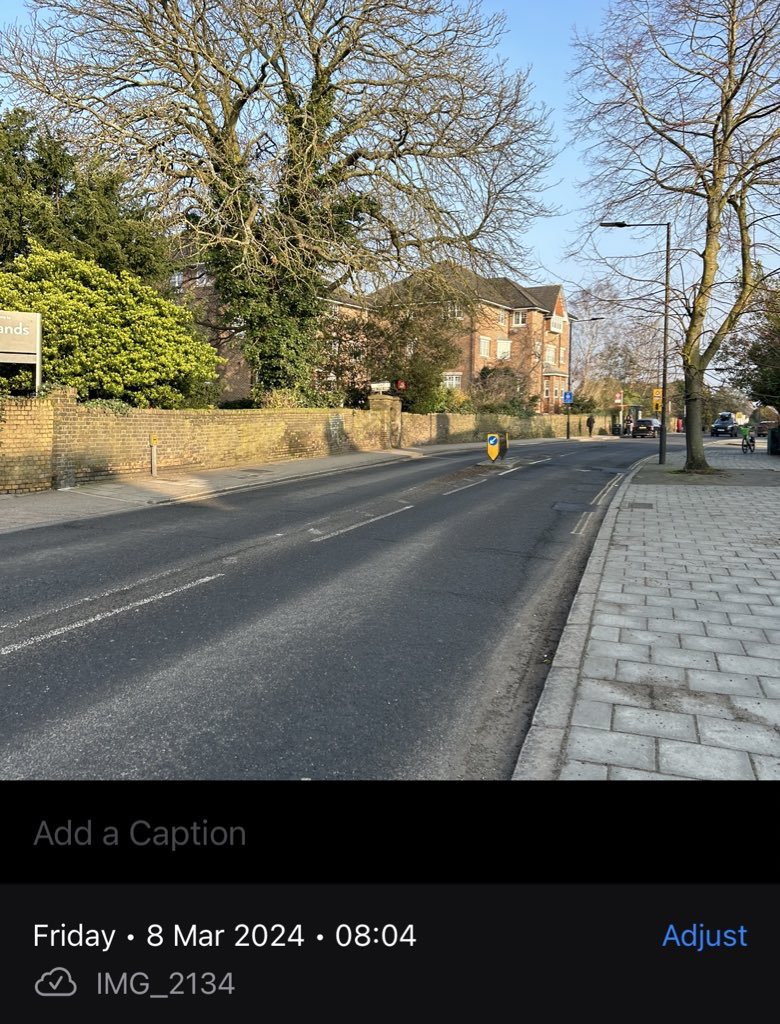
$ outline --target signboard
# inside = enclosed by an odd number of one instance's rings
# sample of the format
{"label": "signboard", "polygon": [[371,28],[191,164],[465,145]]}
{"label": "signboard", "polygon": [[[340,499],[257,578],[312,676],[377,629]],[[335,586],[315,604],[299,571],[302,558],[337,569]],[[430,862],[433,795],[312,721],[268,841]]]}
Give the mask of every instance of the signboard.
{"label": "signboard", "polygon": [[654,412],[660,412],[662,407],[663,389],[659,387],[653,389],[652,396],[653,406]]}
{"label": "signboard", "polygon": [[493,463],[497,458],[504,458],[508,449],[508,434],[504,432],[500,433],[494,433],[487,435],[487,454]]}
{"label": "signboard", "polygon": [[0,363],[34,364],[36,368],[35,375],[35,384],[36,392],[40,390],[41,382],[41,315],[36,313],[0,310]]}
{"label": "signboard", "polygon": [[615,394],[614,400],[614,404],[623,405],[623,393],[624,392],[620,391]]}
{"label": "signboard", "polygon": [[570,391],[565,391],[563,394],[563,403],[570,406],[573,402],[573,393]]}
{"label": "signboard", "polygon": [[391,385],[389,381],[384,381],[382,382],[372,382],[370,386],[372,393],[382,393],[386,392],[390,390]]}

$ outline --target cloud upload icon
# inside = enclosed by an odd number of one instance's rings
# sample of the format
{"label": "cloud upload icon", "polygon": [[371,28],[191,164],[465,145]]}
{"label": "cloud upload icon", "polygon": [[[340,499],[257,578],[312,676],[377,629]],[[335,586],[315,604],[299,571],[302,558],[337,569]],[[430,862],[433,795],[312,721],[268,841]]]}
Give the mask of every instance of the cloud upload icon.
{"label": "cloud upload icon", "polygon": [[76,993],[77,987],[75,982],[66,968],[62,967],[56,967],[42,975],[35,984],[35,991],[39,996],[50,997],[56,996],[58,997],[71,996]]}

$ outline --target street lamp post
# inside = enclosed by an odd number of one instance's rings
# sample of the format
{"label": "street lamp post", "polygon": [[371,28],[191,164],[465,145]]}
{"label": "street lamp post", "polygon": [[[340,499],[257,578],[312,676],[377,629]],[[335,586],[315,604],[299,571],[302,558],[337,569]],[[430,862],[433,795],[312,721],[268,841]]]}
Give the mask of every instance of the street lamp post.
{"label": "street lamp post", "polygon": [[659,464],[665,464],[666,460],[667,434],[667,373],[670,294],[671,258],[671,222],[600,222],[601,227],[625,228],[647,226],[662,226],[666,228],[665,283],[662,370],[661,388],[662,392],[661,424],[659,448]]}
{"label": "street lamp post", "polygon": [[[601,316],[580,319],[575,317],[569,316],[569,344],[568,361],[567,384],[567,389],[570,393],[572,389],[571,375],[573,336],[573,323],[600,321],[606,318]],[[570,439],[570,419],[571,405],[567,406],[566,435],[566,440]]]}

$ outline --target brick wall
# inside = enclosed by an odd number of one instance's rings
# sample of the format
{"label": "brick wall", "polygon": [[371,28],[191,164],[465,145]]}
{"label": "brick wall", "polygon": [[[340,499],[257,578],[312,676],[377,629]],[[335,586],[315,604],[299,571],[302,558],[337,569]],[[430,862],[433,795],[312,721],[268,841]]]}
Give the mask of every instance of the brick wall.
{"label": "brick wall", "polygon": [[12,493],[70,486],[95,478],[150,471],[149,435],[156,435],[158,470],[221,467],[250,461],[269,462],[391,447],[393,432],[392,412],[386,409],[362,410],[338,409],[296,410],[130,410],[125,414],[76,404],[74,392],[60,391],[44,399],[9,399],[0,403],[0,492]]}
{"label": "brick wall", "polygon": [[50,489],[52,482],[53,410],[51,403],[34,399],[0,399],[0,492],[22,493]]}
{"label": "brick wall", "polygon": [[[404,413],[402,419],[402,433],[401,442],[403,446],[484,440],[487,434],[496,431],[507,431],[510,438],[566,437],[566,415],[539,415],[522,419],[507,416],[439,413],[425,415]],[[588,415],[572,414],[571,418],[570,437],[584,437],[588,435],[586,421]],[[611,433],[611,422],[609,416],[595,415],[594,437],[602,427],[607,434]]]}
{"label": "brick wall", "polygon": [[[566,417],[541,415],[526,419],[487,415],[439,414],[399,414],[399,400],[375,396],[369,411],[345,409],[287,410],[128,410],[126,415],[76,403],[73,389],[63,389],[43,399],[0,399],[0,493],[19,493],[71,486],[96,478],[150,471],[150,435],[156,435],[158,470],[204,469],[250,462],[271,462],[364,450],[378,450],[436,443],[482,441],[490,431],[508,431],[511,438],[566,436]],[[571,437],[587,436],[586,415],[571,416]],[[611,430],[609,417],[599,416],[593,433]]]}

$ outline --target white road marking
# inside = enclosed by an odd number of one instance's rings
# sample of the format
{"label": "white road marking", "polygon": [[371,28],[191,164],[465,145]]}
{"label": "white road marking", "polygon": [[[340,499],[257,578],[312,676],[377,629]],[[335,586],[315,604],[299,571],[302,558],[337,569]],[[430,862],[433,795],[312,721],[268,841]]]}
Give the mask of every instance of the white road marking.
{"label": "white road marking", "polygon": [[6,655],[37,644],[72,631],[151,603],[170,597],[199,585],[212,581],[225,575],[223,572],[210,576],[204,577],[173,589],[91,617],[50,631],[46,633],[31,637],[23,641],[0,648],[0,655]]}
{"label": "white road marking", "polygon": [[510,469],[503,471],[498,474],[500,476],[506,475],[514,472],[525,467],[517,466]]}
{"label": "white road marking", "polygon": [[485,478],[452,490],[445,492],[443,492],[444,496],[452,494],[486,482],[486,478]]}
{"label": "white road marking", "polygon": [[407,510],[414,507],[413,505],[408,505],[404,507],[369,519],[365,521],[315,538],[312,538],[311,543],[317,543],[329,539],[362,527]]}
{"label": "white road marking", "polygon": [[55,615],[83,604],[96,601],[114,594],[132,590],[159,579],[181,571],[174,568],[151,575],[133,583],[109,589],[95,595],[91,595],[58,607],[24,617],[18,620],[0,625],[0,629],[12,628],[34,619],[40,618],[46,615]]}

